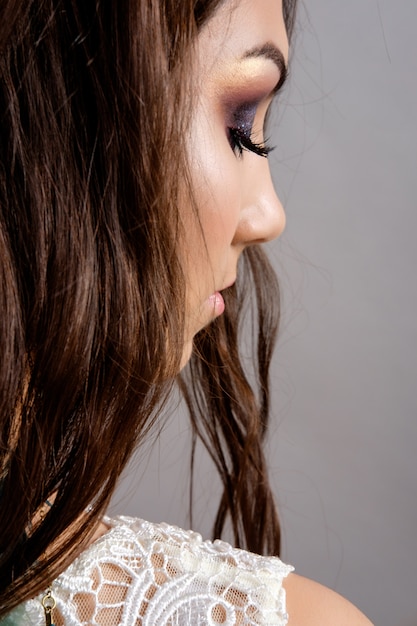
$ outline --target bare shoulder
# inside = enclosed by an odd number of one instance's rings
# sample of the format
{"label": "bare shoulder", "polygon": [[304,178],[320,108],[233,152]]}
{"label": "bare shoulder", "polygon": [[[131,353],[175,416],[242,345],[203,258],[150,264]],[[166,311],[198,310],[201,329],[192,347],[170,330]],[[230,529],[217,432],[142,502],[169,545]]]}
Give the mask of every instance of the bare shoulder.
{"label": "bare shoulder", "polygon": [[287,599],[287,610],[289,617],[288,626],[372,626],[371,622],[351,603],[335,592],[313,581],[291,573],[284,581]]}

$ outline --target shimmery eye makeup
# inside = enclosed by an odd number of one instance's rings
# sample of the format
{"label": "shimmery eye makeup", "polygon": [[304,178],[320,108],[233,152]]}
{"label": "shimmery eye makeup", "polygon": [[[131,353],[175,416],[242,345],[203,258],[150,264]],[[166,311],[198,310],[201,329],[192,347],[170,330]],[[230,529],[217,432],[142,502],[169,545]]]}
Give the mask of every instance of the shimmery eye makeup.
{"label": "shimmery eye makeup", "polygon": [[264,143],[257,143],[252,140],[252,136],[253,126],[256,114],[258,103],[250,103],[241,105],[234,110],[231,123],[228,128],[228,134],[229,142],[236,155],[242,156],[244,149],[266,158],[273,148]]}

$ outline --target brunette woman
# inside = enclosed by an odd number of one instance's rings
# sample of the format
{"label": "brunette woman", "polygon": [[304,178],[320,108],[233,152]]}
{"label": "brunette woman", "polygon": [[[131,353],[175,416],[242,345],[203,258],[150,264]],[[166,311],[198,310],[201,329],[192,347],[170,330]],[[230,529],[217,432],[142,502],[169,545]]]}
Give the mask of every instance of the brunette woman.
{"label": "brunette woman", "polygon": [[[237,624],[368,624],[357,610],[333,593],[294,575],[279,559],[279,526],[262,450],[268,419],[268,369],[277,327],[277,282],[258,244],[281,234],[285,215],[271,183],[263,127],[269,106],[285,80],[295,3],[289,0],[164,0],[3,0],[0,10],[0,163],[0,351],[1,416],[0,611],[4,624],[110,625]],[[223,492],[214,526],[214,538],[220,537],[227,520],[232,526],[236,548],[221,542],[204,542],[193,532],[128,518],[113,520],[103,517],[119,476],[134,448],[146,438],[179,374],[190,360],[180,379],[195,434],[204,442],[222,478]],[[255,341],[257,389],[250,386],[240,359],[238,329],[243,303],[253,290],[259,329]]]}

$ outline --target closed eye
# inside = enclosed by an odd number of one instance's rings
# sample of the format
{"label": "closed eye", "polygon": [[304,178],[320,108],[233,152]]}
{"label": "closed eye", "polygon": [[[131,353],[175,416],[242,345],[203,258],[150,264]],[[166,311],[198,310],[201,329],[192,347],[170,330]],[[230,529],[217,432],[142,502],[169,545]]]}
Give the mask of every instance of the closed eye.
{"label": "closed eye", "polygon": [[275,147],[270,146],[265,142],[261,143],[257,143],[252,140],[250,135],[248,136],[244,131],[239,128],[233,127],[228,128],[229,136],[229,142],[236,155],[242,156],[244,149],[266,158]]}
{"label": "closed eye", "polygon": [[244,149],[266,158],[273,148],[267,145],[267,142],[256,142],[253,138],[253,128],[259,104],[258,102],[243,104],[234,109],[232,116],[232,122],[228,128],[229,142],[233,150],[237,156],[242,156]]}

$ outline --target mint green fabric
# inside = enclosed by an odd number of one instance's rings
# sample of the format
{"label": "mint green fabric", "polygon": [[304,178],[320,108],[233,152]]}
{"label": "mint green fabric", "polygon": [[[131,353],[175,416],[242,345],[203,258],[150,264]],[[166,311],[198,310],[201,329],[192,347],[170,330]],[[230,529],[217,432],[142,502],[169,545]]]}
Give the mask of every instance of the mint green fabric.
{"label": "mint green fabric", "polygon": [[17,607],[7,615],[4,618],[0,619],[0,626],[23,626],[24,624],[23,617],[24,619],[25,609],[24,604]]}

